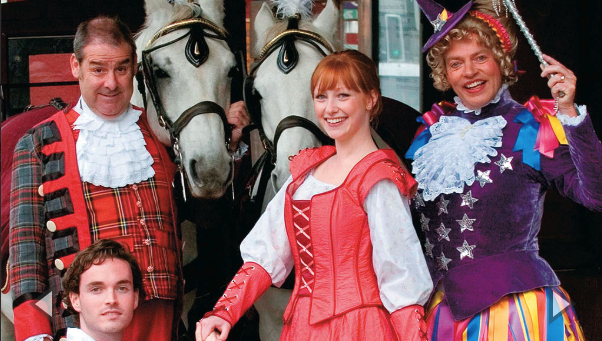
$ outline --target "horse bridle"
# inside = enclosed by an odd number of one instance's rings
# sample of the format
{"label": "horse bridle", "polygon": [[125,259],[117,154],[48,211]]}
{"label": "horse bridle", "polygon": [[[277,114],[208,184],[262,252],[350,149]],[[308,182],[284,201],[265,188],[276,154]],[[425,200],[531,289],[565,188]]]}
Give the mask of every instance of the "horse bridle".
{"label": "horse bridle", "polygon": [[[150,95],[157,114],[160,125],[169,131],[173,143],[177,143],[179,135],[185,126],[197,115],[211,113],[217,113],[222,120],[226,137],[226,144],[229,143],[231,129],[227,121],[224,109],[216,103],[211,101],[203,101],[194,105],[182,113],[182,114],[173,124],[166,114],[161,101],[156,84],[157,82],[156,77],[152,71],[152,61],[151,54],[152,52],[172,44],[189,36],[185,49],[185,53],[188,61],[197,68],[207,60],[209,52],[205,37],[226,41],[229,35],[212,22],[203,18],[194,18],[177,22],[166,26],[159,30],[147,44],[146,48],[142,51],[141,72],[144,78],[144,83],[149,90]],[[178,29],[190,28],[188,33],[166,43],[152,47],[152,45],[161,37]],[[146,97],[143,89],[141,92],[146,106]]]}
{"label": "horse bridle", "polygon": [[265,45],[256,59],[250,73],[244,77],[243,94],[244,100],[249,114],[254,127],[258,129],[259,135],[264,148],[272,165],[275,165],[277,157],[277,147],[278,141],[282,133],[287,129],[295,127],[301,127],[306,129],[316,136],[322,144],[332,144],[332,140],[325,134],[311,121],[303,117],[295,115],[291,115],[286,117],[280,121],[276,128],[273,142],[268,138],[263,127],[261,119],[261,108],[260,101],[261,97],[254,88],[254,79],[258,69],[261,65],[276,49],[280,48],[277,61],[279,68],[283,73],[288,74],[298,63],[299,55],[295,45],[295,40],[301,40],[313,46],[324,56],[335,51],[333,47],[325,38],[315,32],[304,30],[298,28],[298,22],[301,16],[297,15],[289,18],[287,29],[273,38]]}
{"label": "horse bridle", "polygon": [[[195,116],[203,114],[215,113],[219,115],[224,127],[226,148],[229,152],[229,145],[231,137],[231,127],[227,120],[224,109],[217,103],[210,101],[202,101],[185,110],[176,121],[172,122],[166,114],[157,87],[157,79],[152,70],[153,64],[151,54],[152,52],[170,45],[189,36],[185,49],[185,54],[189,62],[197,68],[208,59],[209,49],[205,37],[214,39],[227,41],[229,37],[228,33],[209,20],[200,17],[180,21],[167,25],[154,34],[142,52],[142,59],[139,65],[139,71],[136,76],[138,81],[138,88],[143,98],[145,109],[147,109],[147,101],[145,87],[148,88],[153,105],[156,111],[159,124],[169,132],[172,145],[175,155],[175,162],[179,170],[183,188],[184,186],[184,174],[181,163],[181,153],[179,145],[179,134]],[[161,37],[170,33],[185,28],[189,28],[189,32],[168,42],[153,47],[154,43]],[[184,189],[184,200],[186,195]]]}

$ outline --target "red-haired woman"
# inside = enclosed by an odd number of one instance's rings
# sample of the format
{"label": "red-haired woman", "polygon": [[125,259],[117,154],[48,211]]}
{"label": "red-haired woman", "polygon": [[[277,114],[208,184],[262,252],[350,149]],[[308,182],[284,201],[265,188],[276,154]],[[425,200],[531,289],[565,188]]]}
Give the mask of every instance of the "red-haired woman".
{"label": "red-haired woman", "polygon": [[319,63],[312,77],[311,87],[317,118],[325,132],[335,141],[335,145],[302,151],[292,159],[290,166],[292,175],[272,201],[254,228],[241,245],[244,264],[212,311],[197,324],[196,340],[203,340],[215,329],[220,330],[220,339],[225,339],[231,327],[238,319],[271,284],[281,285],[295,266],[296,281],[292,296],[284,315],[284,325],[280,340],[424,340],[425,334],[422,306],[431,294],[432,284],[421,248],[410,218],[409,199],[415,191],[415,181],[400,165],[395,153],[389,149],[379,151],[371,136],[370,121],[383,110],[376,65],[366,56],[356,51],[344,51],[327,56]]}

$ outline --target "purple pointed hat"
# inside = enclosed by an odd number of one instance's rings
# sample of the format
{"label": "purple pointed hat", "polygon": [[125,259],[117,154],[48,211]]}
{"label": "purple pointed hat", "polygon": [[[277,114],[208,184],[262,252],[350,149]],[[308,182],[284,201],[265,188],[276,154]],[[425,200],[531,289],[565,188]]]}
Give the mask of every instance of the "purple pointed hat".
{"label": "purple pointed hat", "polygon": [[425,52],[436,43],[450,31],[464,16],[468,12],[474,2],[471,0],[455,13],[449,12],[441,5],[433,0],[416,0],[422,11],[434,27],[434,32],[423,47],[421,52]]}

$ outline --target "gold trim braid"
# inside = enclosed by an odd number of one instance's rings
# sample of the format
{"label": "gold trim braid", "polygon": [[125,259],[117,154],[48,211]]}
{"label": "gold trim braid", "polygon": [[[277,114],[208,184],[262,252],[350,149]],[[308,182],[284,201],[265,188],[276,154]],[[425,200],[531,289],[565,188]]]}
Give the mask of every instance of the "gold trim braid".
{"label": "gold trim braid", "polygon": [[228,33],[222,29],[212,22],[208,20],[201,18],[194,18],[192,19],[187,19],[182,21],[176,22],[166,26],[159,30],[147,44],[145,49],[149,49],[156,41],[158,39],[164,35],[176,30],[194,25],[195,24],[201,24],[206,26],[210,29],[217,33],[222,39],[226,39],[228,37]]}
{"label": "gold trim braid", "polygon": [[262,60],[267,52],[280,40],[285,37],[291,35],[295,35],[308,37],[320,43],[332,54],[335,50],[331,43],[317,33],[310,31],[299,29],[289,29],[279,34],[272,39],[262,48],[261,52],[257,58],[258,60]]}

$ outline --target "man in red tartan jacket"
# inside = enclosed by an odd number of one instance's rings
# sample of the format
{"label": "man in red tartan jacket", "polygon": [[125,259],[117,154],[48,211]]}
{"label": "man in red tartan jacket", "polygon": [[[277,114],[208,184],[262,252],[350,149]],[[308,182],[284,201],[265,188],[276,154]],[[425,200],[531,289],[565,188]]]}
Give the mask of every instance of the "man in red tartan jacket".
{"label": "man in red tartan jacket", "polygon": [[[126,246],[138,262],[142,271],[145,296],[124,336],[128,340],[171,340],[179,319],[177,306],[182,296],[181,244],[172,193],[172,183],[175,167],[164,147],[152,133],[143,110],[130,104],[136,67],[135,43],[129,29],[119,19],[101,16],[79,25],[74,41],[74,52],[70,62],[73,75],[79,79],[81,97],[75,106],[59,112],[34,127],[19,140],[14,153],[11,191],[9,281],[13,297],[15,332],[17,340],[58,340],[65,335],[66,328],[75,326],[74,319],[61,303],[61,277],[77,253],[98,239],[113,239]],[[240,110],[227,119],[239,124],[249,121]],[[52,298],[50,318],[40,307],[49,293]]]}

